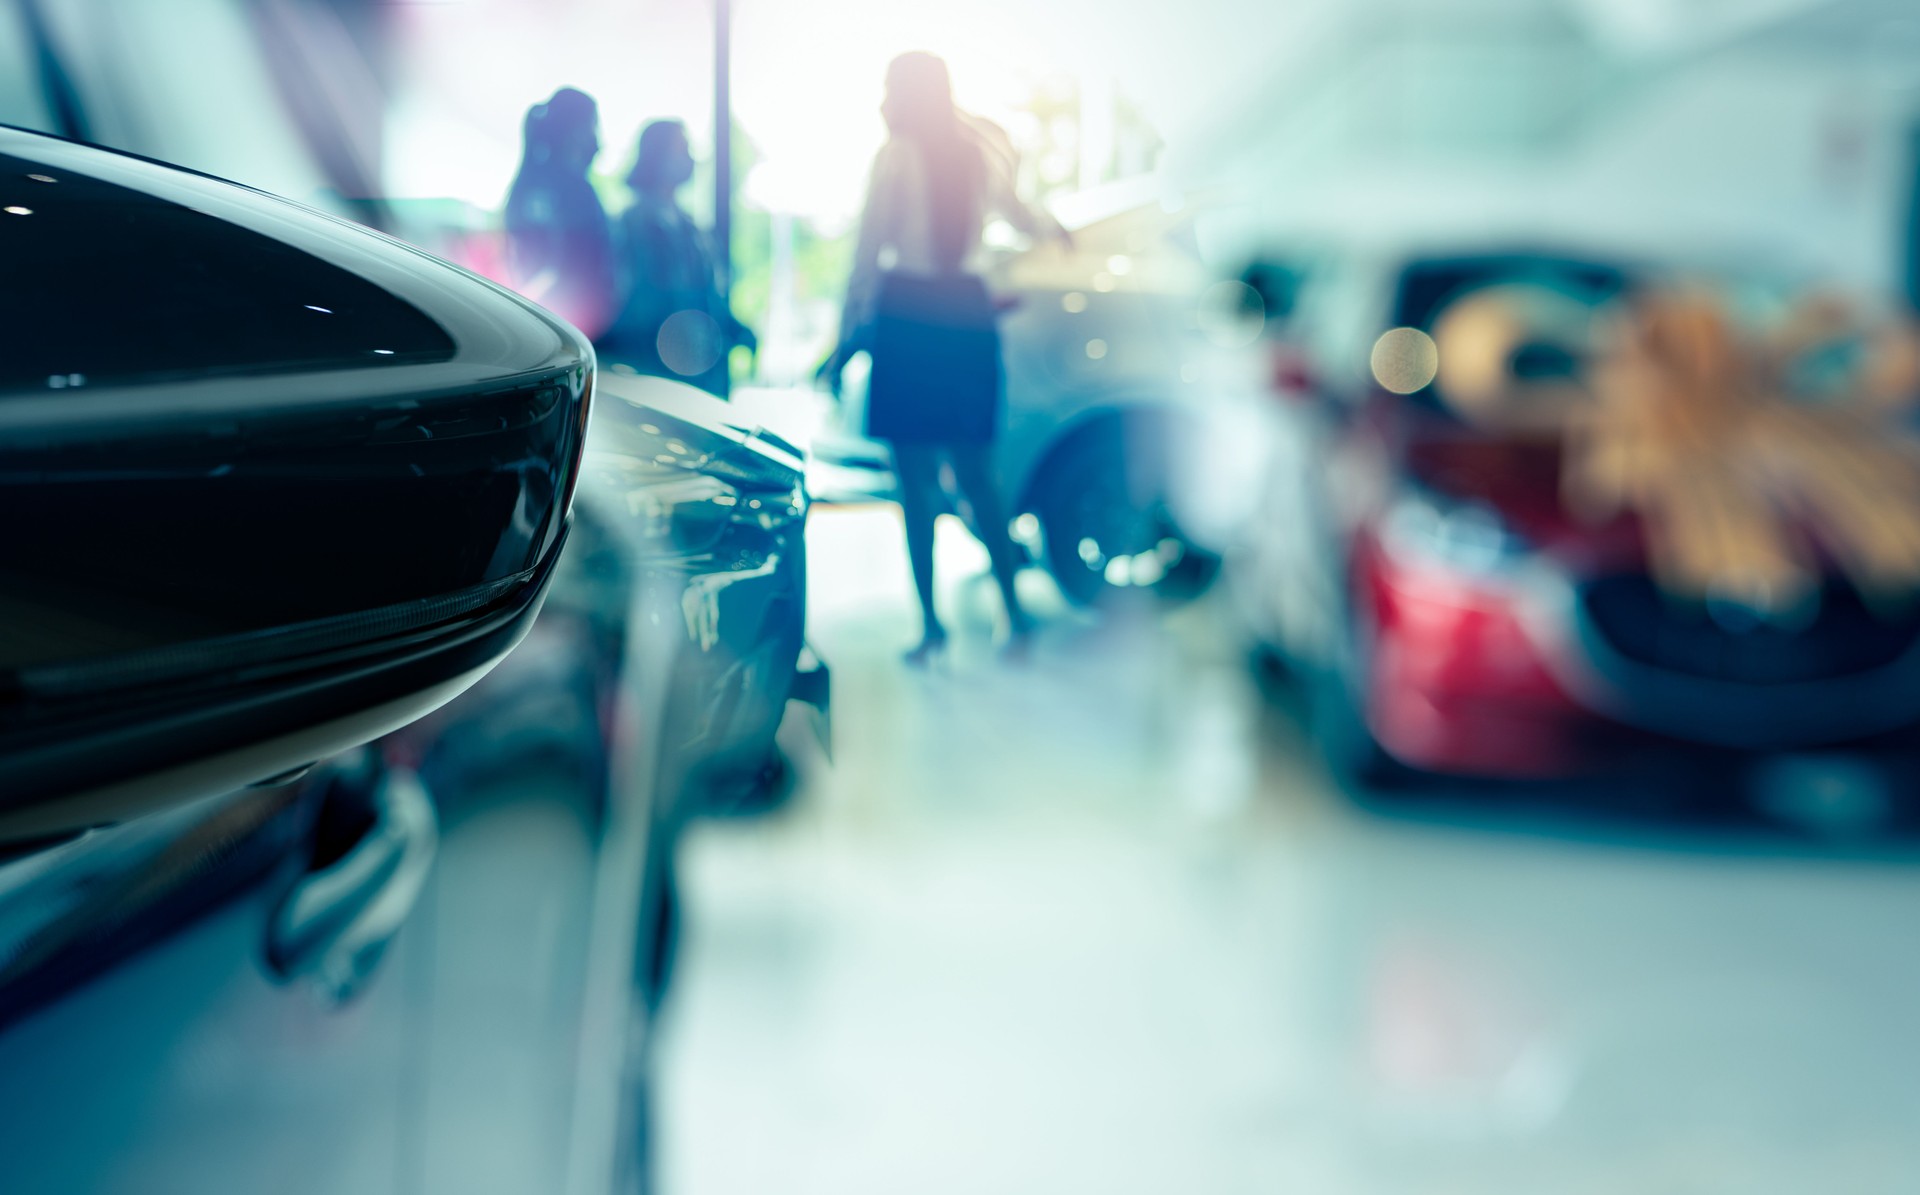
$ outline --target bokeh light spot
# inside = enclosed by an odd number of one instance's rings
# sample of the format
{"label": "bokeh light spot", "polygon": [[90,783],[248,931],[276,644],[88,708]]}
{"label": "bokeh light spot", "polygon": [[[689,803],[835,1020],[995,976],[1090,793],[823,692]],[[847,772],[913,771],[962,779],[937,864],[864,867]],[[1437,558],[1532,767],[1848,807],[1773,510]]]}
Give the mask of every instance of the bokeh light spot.
{"label": "bokeh light spot", "polygon": [[710,370],[720,358],[722,351],[722,340],[718,323],[704,312],[689,309],[676,312],[664,321],[657,336],[656,346],[661,360],[672,372],[684,377],[697,376]]}
{"label": "bokeh light spot", "polygon": [[1437,375],[1439,363],[1438,349],[1431,336],[1417,328],[1401,327],[1388,330],[1373,345],[1370,361],[1373,376],[1384,389],[1397,394],[1412,394],[1431,384]]}

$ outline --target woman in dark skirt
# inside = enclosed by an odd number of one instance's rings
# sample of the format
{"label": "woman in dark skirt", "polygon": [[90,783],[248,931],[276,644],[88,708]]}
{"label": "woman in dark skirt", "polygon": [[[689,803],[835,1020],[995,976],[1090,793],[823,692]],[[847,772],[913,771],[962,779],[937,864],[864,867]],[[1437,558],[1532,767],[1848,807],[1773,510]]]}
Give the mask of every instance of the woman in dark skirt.
{"label": "woman in dark skirt", "polygon": [[931,54],[913,53],[896,58],[889,68],[883,111],[891,136],[874,161],[842,323],[841,343],[821,371],[836,388],[842,368],[856,351],[871,355],[867,434],[890,443],[898,480],[914,581],[923,614],[923,639],[907,659],[921,664],[944,647],[948,636],[934,609],[934,522],[943,508],[944,469],[956,487],[959,513],[987,548],[1006,605],[1013,646],[1023,646],[1032,626],[1015,593],[1016,554],[992,479],[991,450],[1000,419],[1002,376],[995,304],[976,268],[987,216],[999,215],[1030,235],[1066,236],[1056,223],[1022,203],[1013,195],[1011,154],[1002,142],[954,106],[946,64]]}

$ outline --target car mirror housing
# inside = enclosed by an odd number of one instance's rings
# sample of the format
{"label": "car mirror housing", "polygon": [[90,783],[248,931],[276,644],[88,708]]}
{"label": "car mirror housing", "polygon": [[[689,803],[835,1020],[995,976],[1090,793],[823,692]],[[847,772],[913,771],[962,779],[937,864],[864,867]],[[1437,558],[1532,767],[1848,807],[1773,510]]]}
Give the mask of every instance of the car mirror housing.
{"label": "car mirror housing", "polygon": [[593,386],[593,352],[573,328],[503,289],[386,237],[266,194],[157,163],[11,129],[0,129],[0,511],[0,841],[59,834],[271,778],[406,724],[469,686],[519,641],[536,613],[564,540]]}

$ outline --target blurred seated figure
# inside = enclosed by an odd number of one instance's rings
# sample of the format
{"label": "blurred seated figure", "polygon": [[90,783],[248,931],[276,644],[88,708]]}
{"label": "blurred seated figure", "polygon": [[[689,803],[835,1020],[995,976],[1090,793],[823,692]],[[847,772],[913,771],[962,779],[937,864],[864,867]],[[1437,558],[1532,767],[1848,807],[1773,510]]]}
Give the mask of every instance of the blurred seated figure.
{"label": "blurred seated figure", "polygon": [[694,165],[684,126],[678,119],[649,122],[640,135],[635,163],[627,180],[635,199],[619,221],[620,272],[624,302],[599,346],[603,361],[628,365],[644,373],[682,379],[724,398],[729,390],[727,356],[735,346],[758,347],[754,334],[734,317],[723,296],[714,251],[707,233],[681,208],[675,195],[692,177]]}
{"label": "blurred seated figure", "polygon": [[532,106],[525,119],[523,159],[508,196],[505,217],[508,279],[515,289],[573,323],[591,338],[604,333],[616,304],[612,238],[608,221],[587,175],[599,149],[596,102],[584,92],[568,87],[557,90],[548,101]]}

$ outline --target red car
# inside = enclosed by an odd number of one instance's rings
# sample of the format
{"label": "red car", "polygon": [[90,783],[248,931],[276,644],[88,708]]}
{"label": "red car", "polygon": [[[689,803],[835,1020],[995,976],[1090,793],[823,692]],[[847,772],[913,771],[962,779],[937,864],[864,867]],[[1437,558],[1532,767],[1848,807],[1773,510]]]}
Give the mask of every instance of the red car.
{"label": "red car", "polygon": [[[1273,460],[1262,522],[1233,563],[1234,589],[1260,637],[1308,689],[1316,733],[1338,771],[1364,785],[1423,776],[1549,778],[1588,775],[1677,753],[1711,773],[1744,778],[1815,774],[1830,794],[1867,776],[1879,800],[1889,796],[1902,742],[1920,719],[1920,602],[1890,609],[1870,604],[1837,569],[1829,569],[1795,619],[1770,619],[1737,604],[1670,597],[1650,576],[1644,527],[1628,513],[1596,523],[1575,519],[1561,503],[1564,448],[1553,436],[1501,434],[1462,420],[1437,391],[1436,358],[1410,361],[1396,347],[1431,348],[1434,322],[1458,298],[1493,287],[1532,286],[1597,310],[1634,290],[1639,272],[1618,264],[1523,251],[1396,258],[1373,269],[1265,270],[1249,279],[1281,278],[1299,299],[1273,339],[1273,391],[1264,406]],[[1516,375],[1571,375],[1582,363],[1552,344],[1523,344],[1510,363]]]}

